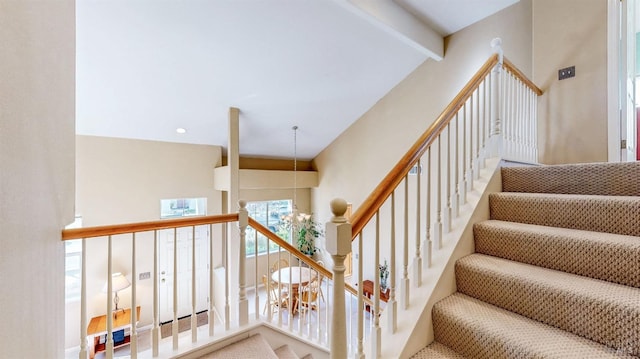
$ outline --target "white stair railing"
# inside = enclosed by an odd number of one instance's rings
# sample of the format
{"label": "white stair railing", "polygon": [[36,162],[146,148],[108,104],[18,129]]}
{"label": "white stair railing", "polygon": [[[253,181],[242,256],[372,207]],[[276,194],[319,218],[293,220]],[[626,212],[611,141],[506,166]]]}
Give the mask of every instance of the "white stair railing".
{"label": "white stair railing", "polygon": [[[460,210],[468,202],[467,197],[476,187],[474,182],[478,180],[488,158],[498,156],[507,159],[525,162],[537,162],[536,100],[543,93],[502,55],[499,38],[491,42],[496,52],[482,67],[437,119],[352,216],[352,239],[358,241],[358,285],[362,286],[363,278],[369,277],[375,284],[373,300],[376,312],[387,315],[389,335],[397,332],[399,314],[417,304],[410,288],[422,288],[425,277],[433,281],[438,278],[429,278],[432,256],[438,256],[442,250],[455,244],[444,242],[445,236],[456,228],[454,223],[460,217]],[[357,343],[365,342],[364,353],[359,351],[354,355],[360,359],[366,354],[378,359],[386,347],[397,346],[402,343],[384,343],[378,316],[373,316],[368,346],[365,340],[367,333],[358,332]],[[387,257],[381,258],[380,251],[391,256],[390,301],[384,309],[379,304],[381,299],[379,266]],[[400,283],[399,297],[400,306],[396,306],[396,282]],[[403,217],[403,226],[396,226],[397,216]],[[367,313],[360,313],[359,322],[366,320]],[[396,214],[396,207],[401,208],[401,213]],[[395,237],[404,239],[399,244]]]}
{"label": "white stair railing", "polygon": [[[87,241],[101,237],[107,240],[104,260],[107,264],[107,292],[111,294],[113,267],[113,242],[117,241],[120,249],[127,238],[131,238],[132,309],[138,307],[138,260],[153,261],[151,348],[153,358],[170,352],[174,355],[200,341],[197,323],[196,293],[201,279],[196,274],[197,254],[195,232],[198,226],[208,226],[208,299],[207,310],[209,338],[249,324],[249,300],[246,289],[252,289],[255,296],[253,320],[267,322],[289,333],[322,347],[331,348],[331,357],[379,357],[385,348],[400,343],[385,343],[383,333],[398,333],[398,317],[417,303],[412,291],[418,292],[430,274],[429,269],[441,250],[453,244],[445,242],[445,235],[455,229],[455,222],[467,201],[486,159],[499,154],[508,159],[529,162],[536,162],[536,98],[542,92],[502,55],[497,39],[494,43],[498,53],[488,60],[472,79],[384,180],[385,187],[374,192],[379,195],[368,198],[354,215],[352,224],[345,221],[346,201],[337,201],[332,204],[334,218],[326,226],[327,248],[334,258],[333,274],[249,217],[243,200],[238,213],[225,215],[65,230],[62,240],[81,239],[83,248],[81,281],[79,358],[86,359],[94,345],[86,341],[93,333],[88,332],[86,256]],[[177,272],[179,263],[177,230],[191,230],[191,265],[190,340],[184,344],[177,325],[172,326],[171,338],[161,339],[159,307],[159,233],[172,232],[173,272]],[[288,284],[287,306],[275,314],[270,309],[263,314],[262,305],[269,301],[270,279],[264,288],[260,285],[263,274],[262,267],[271,268],[273,257],[287,257],[289,263],[298,262],[299,277],[305,267],[311,278],[328,278],[318,284],[324,295],[304,304],[303,285]],[[274,242],[279,250],[255,259],[255,271],[247,273],[245,247],[247,226],[255,229],[256,254],[259,233],[267,238],[267,249]],[[219,252],[223,258],[229,258],[229,243],[239,243],[239,258],[228,261],[222,290],[215,290],[214,253]],[[357,240],[357,290],[344,283],[344,256],[351,251],[351,240]],[[106,358],[114,356],[114,315],[107,315],[104,329]],[[131,310],[130,356],[136,359],[138,352],[137,310]],[[380,263],[389,262],[388,303],[383,303],[381,296]],[[223,327],[218,330],[214,324],[218,317],[214,303],[218,292],[223,292],[224,312]],[[174,325],[178,320],[179,282],[174,280],[171,289]],[[237,298],[231,298],[230,270],[238,272]],[[367,276],[373,281],[373,300],[364,297],[363,283]],[[146,241],[153,241],[153,253],[138,253],[135,246]],[[228,239],[228,224],[238,222],[238,238]],[[106,313],[112,313],[111,296],[106,296]],[[247,285],[250,275],[254,277],[252,286]],[[215,231],[222,233],[221,238],[214,238]],[[380,314],[388,321],[382,326]],[[372,255],[362,255],[370,247]],[[232,301],[237,311],[231,314]]]}

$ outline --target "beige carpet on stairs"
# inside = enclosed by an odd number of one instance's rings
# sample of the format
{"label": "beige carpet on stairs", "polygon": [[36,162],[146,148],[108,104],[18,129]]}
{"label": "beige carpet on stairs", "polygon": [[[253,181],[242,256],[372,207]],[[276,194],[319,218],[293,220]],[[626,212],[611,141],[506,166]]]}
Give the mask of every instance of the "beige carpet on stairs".
{"label": "beige carpet on stairs", "polygon": [[[262,335],[256,334],[219,349],[213,352],[200,357],[200,359],[285,359],[299,359],[299,356],[287,345],[282,345],[274,350]],[[313,359],[313,357],[309,354],[302,359]]]}
{"label": "beige carpet on stairs", "polygon": [[437,303],[432,310],[435,342],[416,354],[415,358],[640,358],[640,162],[615,164],[589,164],[531,167],[510,167],[502,169],[503,192],[490,195],[491,220],[475,224],[474,231],[476,253],[459,260],[455,265],[457,292]]}

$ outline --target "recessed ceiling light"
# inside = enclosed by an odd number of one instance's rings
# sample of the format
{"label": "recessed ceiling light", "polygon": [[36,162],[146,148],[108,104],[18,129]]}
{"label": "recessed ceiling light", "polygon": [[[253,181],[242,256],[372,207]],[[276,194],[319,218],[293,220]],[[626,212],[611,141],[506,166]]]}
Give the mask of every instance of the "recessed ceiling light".
{"label": "recessed ceiling light", "polygon": [[185,128],[177,128],[176,131],[179,134],[185,134],[187,132]]}

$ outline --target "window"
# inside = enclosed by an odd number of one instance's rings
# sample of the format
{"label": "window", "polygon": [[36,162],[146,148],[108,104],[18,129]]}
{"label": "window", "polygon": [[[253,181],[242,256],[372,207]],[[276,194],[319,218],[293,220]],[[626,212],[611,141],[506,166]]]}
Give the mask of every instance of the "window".
{"label": "window", "polygon": [[[249,216],[275,233],[285,240],[289,242],[289,232],[281,226],[282,218],[292,212],[292,200],[274,200],[272,201],[265,201],[247,202],[247,208]],[[256,231],[252,228],[248,226],[246,234],[246,256],[252,256],[256,255]],[[261,234],[257,232],[257,239],[258,243],[257,254],[264,254],[267,250],[267,238]],[[279,247],[272,242],[269,245],[269,251],[276,251]]]}
{"label": "window", "polygon": [[[80,299],[81,285],[82,246],[82,240],[71,240],[69,241],[65,241],[65,298],[66,302],[76,301]],[[82,216],[76,216],[74,222],[66,227],[68,229],[82,227]]]}
{"label": "window", "polygon": [[183,198],[179,199],[161,199],[161,219],[170,218],[174,218],[190,216],[206,215],[207,198]]}

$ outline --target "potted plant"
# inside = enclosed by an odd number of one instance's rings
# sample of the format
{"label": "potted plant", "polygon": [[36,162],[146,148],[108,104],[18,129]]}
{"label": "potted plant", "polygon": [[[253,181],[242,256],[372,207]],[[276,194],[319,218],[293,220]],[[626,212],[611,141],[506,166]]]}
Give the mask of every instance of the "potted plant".
{"label": "potted plant", "polygon": [[312,215],[304,214],[299,214],[294,217],[293,215],[284,217],[281,223],[283,231],[290,232],[292,233],[298,250],[307,255],[312,256],[316,253],[318,249],[315,245],[316,240],[323,234],[321,224],[313,220]]}
{"label": "potted plant", "polygon": [[386,292],[388,288],[388,284],[389,270],[387,261],[386,258],[383,265],[379,265],[380,287],[381,291]]}

